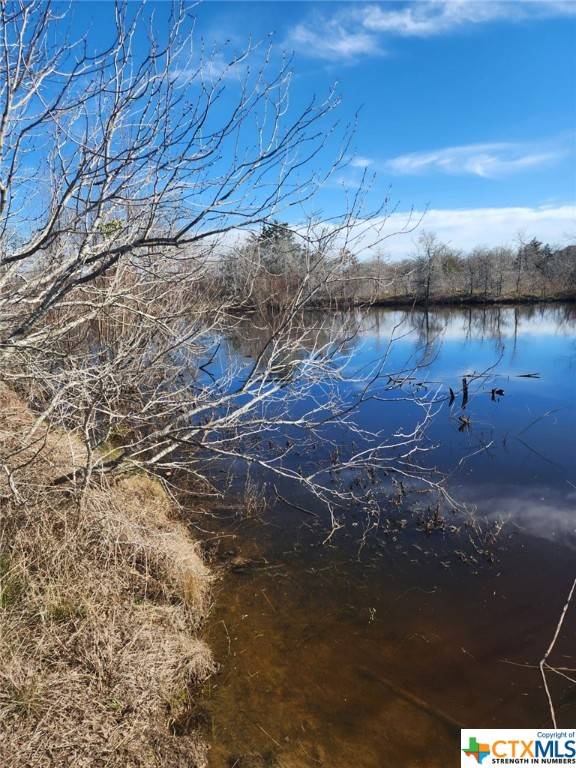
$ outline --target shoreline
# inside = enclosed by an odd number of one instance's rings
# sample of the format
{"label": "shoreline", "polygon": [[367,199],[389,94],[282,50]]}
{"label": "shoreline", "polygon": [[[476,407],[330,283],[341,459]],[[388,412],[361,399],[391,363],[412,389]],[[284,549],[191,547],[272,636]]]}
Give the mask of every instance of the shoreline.
{"label": "shoreline", "polygon": [[[415,309],[422,311],[446,308],[446,309],[473,308],[479,309],[497,307],[524,307],[555,304],[576,304],[576,293],[562,296],[541,297],[529,295],[517,297],[500,297],[442,296],[434,297],[427,301],[412,296],[408,297],[394,297],[371,300],[343,299],[334,299],[324,302],[310,303],[303,311],[336,311],[354,309]],[[253,314],[258,308],[254,305],[237,305],[231,307],[231,311],[246,315]],[[270,309],[283,308],[279,303],[270,302],[265,306]]]}
{"label": "shoreline", "polygon": [[422,310],[440,308],[477,308],[507,306],[533,306],[549,304],[569,304],[576,303],[576,295],[571,294],[567,296],[541,297],[528,295],[517,297],[497,297],[491,298],[468,296],[440,296],[431,298],[427,301],[416,297],[394,297],[378,299],[372,301],[364,300],[336,300],[332,303],[326,303],[314,305],[314,309],[323,309],[338,308],[412,308]]}

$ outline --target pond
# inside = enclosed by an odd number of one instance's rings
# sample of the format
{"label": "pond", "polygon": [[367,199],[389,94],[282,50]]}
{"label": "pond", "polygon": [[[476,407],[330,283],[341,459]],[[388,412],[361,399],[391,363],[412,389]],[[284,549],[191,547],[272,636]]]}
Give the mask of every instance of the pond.
{"label": "pond", "polygon": [[[457,395],[440,403],[429,430],[427,460],[445,473],[448,492],[474,515],[427,508],[425,503],[393,502],[373,530],[368,530],[362,515],[351,515],[327,543],[323,510],[275,501],[251,516],[224,507],[216,517],[195,519],[197,529],[227,568],[217,587],[207,635],[221,669],[202,692],[202,710],[211,743],[211,766],[225,768],[255,766],[358,768],[459,766],[459,727],[543,727],[552,724],[538,665],[551,639],[576,571],[576,310],[568,304],[404,312],[373,309],[362,314],[351,355],[357,363],[373,358],[386,348],[393,329],[402,328],[386,362],[387,371],[400,370],[417,357],[420,376],[446,393],[451,386]],[[576,725],[576,684],[551,673],[550,685],[560,727]],[[576,604],[569,611],[552,658],[558,667],[576,668]],[[366,402],[358,416],[359,422],[392,429],[410,414],[408,410],[393,415],[385,402]],[[469,377],[469,399],[462,409],[462,377]]]}

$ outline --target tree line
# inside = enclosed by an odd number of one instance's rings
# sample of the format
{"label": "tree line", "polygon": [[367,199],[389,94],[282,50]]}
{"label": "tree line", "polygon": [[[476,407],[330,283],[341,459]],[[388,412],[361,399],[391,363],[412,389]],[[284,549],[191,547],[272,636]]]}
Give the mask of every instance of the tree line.
{"label": "tree line", "polygon": [[418,304],[470,302],[475,303],[547,299],[573,299],[576,295],[576,245],[557,247],[534,238],[515,246],[479,247],[467,253],[443,243],[434,233],[425,232],[420,235],[415,254],[398,261],[389,260],[382,254],[362,259],[346,248],[333,250],[311,250],[299,231],[279,222],[271,222],[250,237],[247,243],[222,258],[218,270],[221,290],[241,303],[250,295],[250,301],[279,306],[295,294],[302,283],[315,285],[315,298],[318,304],[343,303],[413,303]]}

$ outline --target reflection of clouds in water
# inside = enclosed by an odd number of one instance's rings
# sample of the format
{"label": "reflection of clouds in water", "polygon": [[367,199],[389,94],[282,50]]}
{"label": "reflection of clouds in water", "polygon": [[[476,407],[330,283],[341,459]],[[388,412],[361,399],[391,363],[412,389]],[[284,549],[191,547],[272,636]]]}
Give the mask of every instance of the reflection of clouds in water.
{"label": "reflection of clouds in water", "polygon": [[504,484],[492,484],[489,491],[485,486],[472,486],[464,489],[466,503],[474,504],[477,508],[478,517],[484,521],[503,520],[509,525],[514,524],[524,534],[537,538],[548,540],[572,549],[576,549],[576,490],[570,490],[564,494],[548,486],[537,486],[526,488]]}

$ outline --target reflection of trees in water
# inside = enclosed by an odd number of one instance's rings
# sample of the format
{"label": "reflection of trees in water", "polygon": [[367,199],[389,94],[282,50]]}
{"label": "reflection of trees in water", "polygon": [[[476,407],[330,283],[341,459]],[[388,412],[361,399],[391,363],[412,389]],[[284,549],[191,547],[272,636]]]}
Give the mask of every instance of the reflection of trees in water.
{"label": "reflection of trees in water", "polygon": [[289,339],[291,343],[285,343],[281,355],[277,355],[274,345],[270,344],[270,338],[274,331],[273,321],[256,315],[249,315],[243,318],[228,336],[228,341],[234,353],[243,357],[253,359],[261,359],[263,366],[268,363],[272,355],[275,355],[274,370],[276,378],[281,379],[293,374],[296,369],[294,363],[306,360],[309,355],[317,354],[319,348],[339,360],[351,354],[362,326],[362,312],[345,312],[306,311],[291,320],[289,327],[283,330],[283,339]]}
{"label": "reflection of trees in water", "polygon": [[408,324],[415,334],[418,349],[417,362],[419,366],[427,366],[431,364],[439,352],[442,338],[446,330],[448,319],[442,316],[442,313],[431,313],[427,310],[420,312],[414,312],[408,313]]}
{"label": "reflection of trees in water", "polygon": [[557,314],[556,321],[558,325],[569,330],[573,330],[576,326],[576,303],[571,303],[567,304],[561,304],[554,308]]}
{"label": "reflection of trees in water", "polygon": [[[568,332],[573,331],[576,326],[576,304],[569,304],[558,307],[558,325],[564,330]],[[573,339],[571,345],[571,351],[567,359],[567,364],[570,371],[576,369],[576,339]]]}
{"label": "reflection of trees in water", "polygon": [[[430,365],[439,352],[442,343],[448,338],[474,341],[493,342],[495,353],[501,354],[506,344],[511,343],[512,352],[516,349],[517,340],[528,324],[537,329],[539,325],[556,328],[559,333],[567,333],[576,329],[576,304],[466,307],[460,308],[441,307],[428,311],[419,309],[407,310],[393,310],[378,308],[348,312],[305,311],[290,325],[289,334],[294,344],[286,346],[281,357],[275,361],[275,374],[280,380],[294,370],[294,362],[303,361],[318,348],[331,346],[335,359],[350,356],[359,339],[365,336],[372,337],[385,347],[393,339],[408,336],[414,343],[415,349],[411,362],[416,368]],[[254,314],[241,319],[228,338],[233,353],[246,358],[255,359],[262,355],[263,365],[272,353],[269,343],[272,320]]]}
{"label": "reflection of trees in water", "polygon": [[520,333],[528,323],[537,330],[539,325],[550,327],[554,326],[559,333],[575,331],[576,327],[576,304],[538,305],[494,306],[455,308],[436,308],[431,311],[416,309],[401,312],[382,309],[369,310],[363,328],[380,340],[390,335],[394,326],[405,333],[407,328],[412,332],[419,345],[424,351],[424,356],[427,360],[440,342],[447,337],[473,341],[492,341],[500,352],[506,340],[512,339],[515,344]]}

